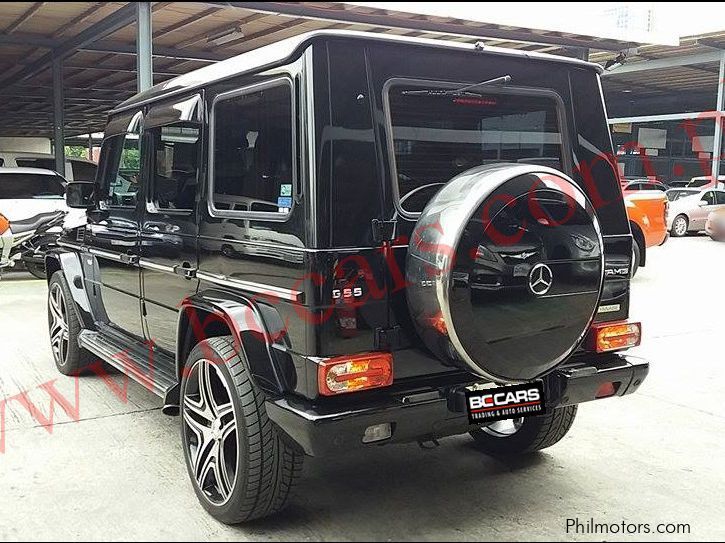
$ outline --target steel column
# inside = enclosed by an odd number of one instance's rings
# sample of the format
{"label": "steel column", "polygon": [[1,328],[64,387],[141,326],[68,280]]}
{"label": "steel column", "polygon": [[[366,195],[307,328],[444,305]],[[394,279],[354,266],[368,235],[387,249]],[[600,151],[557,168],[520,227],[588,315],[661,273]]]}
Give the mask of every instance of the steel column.
{"label": "steel column", "polygon": [[137,90],[141,92],[153,86],[153,67],[152,44],[152,11],[150,2],[137,2],[137,29],[136,44],[137,66]]}
{"label": "steel column", "polygon": [[719,68],[717,101],[716,106],[717,115],[715,119],[714,141],[713,152],[712,168],[711,175],[716,184],[719,176],[722,148],[723,126],[725,119],[725,51],[721,55]]}
{"label": "steel column", "polygon": [[64,149],[65,145],[64,134],[64,104],[63,87],[62,58],[54,58],[52,62],[53,94],[53,123],[54,145],[55,167],[56,171],[65,177],[65,153]]}

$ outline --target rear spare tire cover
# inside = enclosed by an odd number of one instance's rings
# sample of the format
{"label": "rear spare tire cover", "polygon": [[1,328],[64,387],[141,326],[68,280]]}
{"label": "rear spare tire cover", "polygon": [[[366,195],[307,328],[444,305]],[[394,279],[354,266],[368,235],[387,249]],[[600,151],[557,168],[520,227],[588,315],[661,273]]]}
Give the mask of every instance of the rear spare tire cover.
{"label": "rear spare tire cover", "polygon": [[496,382],[519,382],[533,379],[548,372],[567,358],[578,346],[592,323],[600,299],[603,282],[603,243],[597,216],[591,203],[574,181],[559,171],[542,166],[515,164],[494,164],[471,169],[454,178],[441,189],[422,212],[411,237],[406,266],[408,304],[418,332],[427,347],[443,360]]}

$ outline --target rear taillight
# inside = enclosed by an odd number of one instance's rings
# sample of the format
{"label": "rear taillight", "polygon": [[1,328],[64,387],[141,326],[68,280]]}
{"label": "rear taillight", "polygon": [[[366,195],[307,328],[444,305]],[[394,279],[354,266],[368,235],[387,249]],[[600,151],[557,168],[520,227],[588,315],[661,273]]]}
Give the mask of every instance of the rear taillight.
{"label": "rear taillight", "polygon": [[592,326],[588,340],[588,349],[600,353],[620,350],[637,346],[641,343],[641,323],[616,322],[618,323],[600,323]]}
{"label": "rear taillight", "polygon": [[318,367],[318,386],[320,395],[329,396],[389,386],[393,381],[393,372],[392,355],[388,353],[368,353],[357,355],[335,357],[322,362]]}

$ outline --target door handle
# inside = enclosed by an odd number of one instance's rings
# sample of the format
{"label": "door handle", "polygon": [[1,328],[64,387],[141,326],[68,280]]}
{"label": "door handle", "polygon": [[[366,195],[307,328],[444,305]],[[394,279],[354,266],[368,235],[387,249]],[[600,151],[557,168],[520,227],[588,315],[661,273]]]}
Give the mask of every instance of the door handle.
{"label": "door handle", "polygon": [[192,279],[196,277],[196,268],[193,268],[189,262],[184,262],[180,265],[176,265],[173,269],[175,274],[188,279]]}

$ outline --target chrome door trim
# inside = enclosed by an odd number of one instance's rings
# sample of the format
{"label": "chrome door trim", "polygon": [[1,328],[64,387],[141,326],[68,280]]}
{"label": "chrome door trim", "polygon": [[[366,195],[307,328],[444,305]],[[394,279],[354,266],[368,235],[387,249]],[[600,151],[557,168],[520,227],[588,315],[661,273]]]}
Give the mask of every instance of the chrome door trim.
{"label": "chrome door trim", "polygon": [[266,295],[273,298],[278,298],[292,302],[301,303],[304,301],[304,293],[296,290],[232,278],[218,274],[209,273],[199,270],[196,274],[196,278],[205,281],[229,288],[239,289],[256,294]]}

